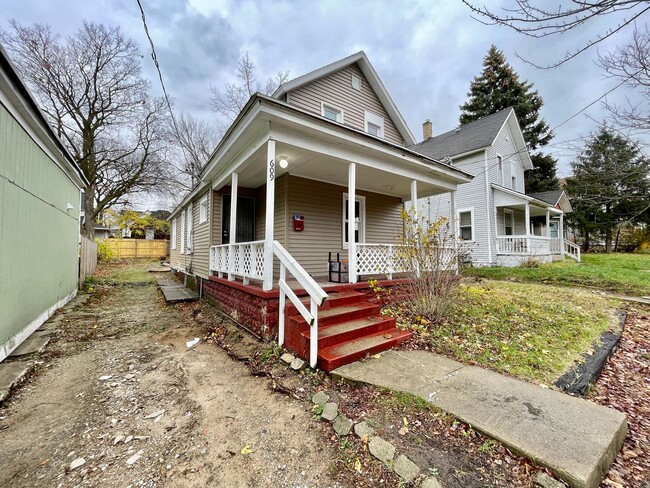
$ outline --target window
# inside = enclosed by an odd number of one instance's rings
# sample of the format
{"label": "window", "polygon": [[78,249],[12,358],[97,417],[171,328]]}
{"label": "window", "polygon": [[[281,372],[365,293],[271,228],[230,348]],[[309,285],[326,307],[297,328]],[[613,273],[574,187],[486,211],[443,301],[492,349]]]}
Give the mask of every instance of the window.
{"label": "window", "polygon": [[171,229],[171,247],[174,251],[176,248],[176,240],[177,224],[177,220],[176,218],[172,220]]}
{"label": "window", "polygon": [[206,194],[201,200],[199,204],[199,224],[206,222],[208,219],[208,197]]}
{"label": "window", "polygon": [[511,183],[511,189],[516,190],[517,183],[516,168],[515,163],[514,161],[510,161],[510,165]]}
{"label": "window", "polygon": [[186,213],[184,209],[181,214],[181,220],[180,227],[181,225],[180,234],[180,253],[184,255],[185,249],[185,229]]}
{"label": "window", "polygon": [[503,170],[503,160],[502,156],[498,155],[497,154],[498,168],[498,184],[502,186],[504,185]]}
{"label": "window", "polygon": [[367,111],[365,111],[364,121],[365,125],[365,130],[367,133],[377,137],[384,138],[384,121],[383,117],[377,115]]}
{"label": "window", "polygon": [[[365,242],[365,197],[361,196],[356,196],[355,201],[355,242],[360,243]],[[343,193],[343,207],[342,218],[343,230],[342,234],[343,236],[343,247],[344,249],[348,248],[349,237],[348,234],[348,197],[347,193]]]}
{"label": "window", "polygon": [[473,209],[465,209],[463,210],[459,210],[458,213],[459,236],[462,240],[469,241],[474,241],[473,218]]}
{"label": "window", "polygon": [[511,210],[504,210],[504,235],[510,236],[513,235],[513,226],[514,218],[513,211]]}
{"label": "window", "polygon": [[339,123],[343,123],[343,112],[342,110],[327,104],[323,103],[321,105],[322,112],[322,116],[328,119]]}
{"label": "window", "polygon": [[192,204],[190,203],[187,210],[187,236],[186,234],[187,239],[186,246],[188,255],[193,253],[193,211]]}
{"label": "window", "polygon": [[361,91],[361,78],[353,74],[352,76],[351,74],[351,85],[353,89]]}

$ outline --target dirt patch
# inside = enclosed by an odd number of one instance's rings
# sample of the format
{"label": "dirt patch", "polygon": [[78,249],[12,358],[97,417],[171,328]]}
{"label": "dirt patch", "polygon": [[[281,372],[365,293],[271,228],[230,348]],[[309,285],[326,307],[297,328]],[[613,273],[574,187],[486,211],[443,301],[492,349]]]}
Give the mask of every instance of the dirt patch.
{"label": "dirt patch", "polygon": [[[194,305],[165,306],[155,286],[117,286],[96,282],[92,297],[86,304],[56,318],[59,331],[31,379],[0,408],[0,486],[24,487],[81,486],[288,486],[347,486],[334,476],[337,454],[310,413],[310,406],[269,389],[269,380],[251,376],[245,365],[232,360],[223,350],[204,342],[188,350],[185,341],[208,334],[206,328],[194,319],[201,313]],[[71,464],[82,457],[85,463],[71,471]]]}

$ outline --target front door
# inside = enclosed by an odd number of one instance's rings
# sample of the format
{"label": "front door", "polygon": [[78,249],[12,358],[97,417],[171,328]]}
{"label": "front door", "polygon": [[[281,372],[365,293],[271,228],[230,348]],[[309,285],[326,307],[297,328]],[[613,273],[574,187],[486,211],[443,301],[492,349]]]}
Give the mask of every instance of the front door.
{"label": "front door", "polygon": [[559,236],[559,231],[558,233],[559,226],[559,222],[550,222],[549,232],[549,236],[552,238],[558,238]]}
{"label": "front door", "polygon": [[[247,242],[255,240],[255,199],[251,197],[246,197],[238,196],[237,201],[237,218],[235,242]],[[226,244],[230,242],[230,219],[231,195],[222,195],[222,243]]]}

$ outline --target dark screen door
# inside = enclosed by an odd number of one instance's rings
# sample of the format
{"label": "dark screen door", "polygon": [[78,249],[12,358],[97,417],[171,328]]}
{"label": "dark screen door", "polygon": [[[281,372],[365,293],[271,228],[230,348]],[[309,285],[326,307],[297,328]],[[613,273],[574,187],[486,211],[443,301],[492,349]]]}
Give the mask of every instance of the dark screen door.
{"label": "dark screen door", "polygon": [[[237,220],[235,242],[246,242],[255,240],[255,199],[250,197],[237,197]],[[231,195],[223,195],[222,228],[222,243],[227,244],[230,238],[230,219]]]}

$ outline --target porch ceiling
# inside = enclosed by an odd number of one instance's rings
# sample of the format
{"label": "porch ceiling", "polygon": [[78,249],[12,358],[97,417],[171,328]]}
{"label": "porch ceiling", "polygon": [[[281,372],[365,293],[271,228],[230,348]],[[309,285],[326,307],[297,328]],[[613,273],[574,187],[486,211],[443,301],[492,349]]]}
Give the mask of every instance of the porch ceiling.
{"label": "porch ceiling", "polygon": [[[349,161],[344,160],[330,155],[278,141],[276,145],[276,161],[285,158],[288,162],[288,168],[282,168],[276,163],[276,177],[289,173],[292,175],[347,187],[348,182]],[[398,197],[404,200],[411,200],[410,187],[412,179],[373,167],[357,163],[356,172],[356,185],[357,189]],[[262,186],[266,183],[266,146],[263,145],[253,153],[241,167],[239,174],[239,185],[244,187],[255,188]],[[425,197],[448,192],[449,188],[438,186],[418,179],[418,197]],[[225,181],[222,185],[227,185],[230,181]]]}

